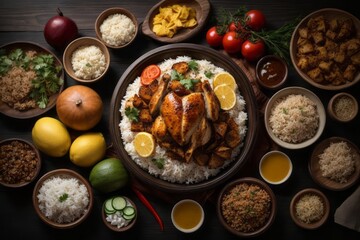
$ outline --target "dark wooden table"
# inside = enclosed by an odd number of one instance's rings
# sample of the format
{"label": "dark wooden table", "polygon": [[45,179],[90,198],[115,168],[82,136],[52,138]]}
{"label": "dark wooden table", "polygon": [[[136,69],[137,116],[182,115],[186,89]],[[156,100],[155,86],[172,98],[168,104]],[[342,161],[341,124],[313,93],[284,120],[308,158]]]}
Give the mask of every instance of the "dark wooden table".
{"label": "dark wooden table", "polygon": [[[146,194],[163,219],[166,229],[161,233],[159,226],[153,217],[130,190],[125,188],[117,192],[132,198],[138,206],[139,212],[138,221],[135,228],[128,232],[122,233],[115,233],[106,228],[101,219],[101,207],[103,200],[108,196],[96,193],[94,207],[90,217],[82,224],[74,229],[64,230],[58,230],[45,225],[35,213],[32,203],[32,191],[35,183],[21,189],[10,189],[0,186],[0,229],[1,239],[109,239],[113,238],[134,239],[237,239],[221,226],[216,216],[214,201],[209,201],[204,204],[204,208],[206,216],[204,224],[200,230],[192,234],[183,234],[177,231],[171,222],[170,213],[173,204],[154,195]],[[259,238],[270,239],[358,239],[360,234],[334,223],[333,216],[337,207],[355,190],[355,186],[347,190],[337,192],[326,190],[315,184],[311,178],[307,169],[307,164],[312,148],[311,146],[302,150],[291,151],[283,150],[293,159],[294,171],[288,183],[280,187],[273,187],[278,203],[278,212],[272,227]],[[147,12],[158,1],[154,0],[102,0],[18,0],[14,1],[0,1],[0,45],[15,41],[33,41],[51,50],[61,59],[62,53],[51,48],[46,42],[43,35],[43,28],[47,20],[56,13],[56,8],[60,7],[64,14],[72,19],[77,23],[81,35],[95,37],[94,25],[97,15],[106,8],[117,6],[126,8],[133,12],[141,23],[144,19]],[[243,5],[250,9],[258,9],[264,12],[267,19],[267,28],[276,28],[300,15],[304,16],[313,11],[327,7],[339,8],[349,12],[356,16],[360,16],[360,9],[356,7],[349,1],[327,0],[304,0],[295,2],[283,0],[258,0],[244,1],[222,0],[211,0],[211,18],[223,8],[233,11]],[[143,54],[163,44],[154,41],[143,36],[139,35],[134,44],[126,49],[122,50],[111,50],[111,68],[104,81],[91,85],[101,96],[105,106],[103,118],[95,130],[103,132],[108,143],[110,143],[109,123],[110,101],[115,86],[125,69],[135,60]],[[289,205],[292,197],[297,191],[309,187],[313,187],[321,190],[328,196],[331,206],[330,218],[326,225],[317,230],[311,231],[301,229],[292,222],[289,212]],[[0,115],[0,140],[13,137],[20,137],[31,141],[31,130],[34,123],[37,119],[19,120]],[[332,136],[341,136],[349,139],[360,147],[359,115],[352,123],[342,124],[327,120],[325,131],[319,140]],[[89,169],[81,169],[70,163],[68,157],[57,159],[43,155],[43,164],[40,176],[51,170],[58,168],[69,168],[77,171],[87,178],[89,173]],[[316,92],[326,106],[334,92],[319,90],[304,82],[291,68],[288,85],[302,86]],[[205,29],[188,42],[206,45],[205,36],[206,29],[211,25],[210,21]],[[346,90],[359,98],[360,87],[358,83],[356,86]],[[243,175],[260,178],[258,171],[250,171]],[[66,76],[66,85],[70,86],[76,83],[70,78]],[[45,115],[56,117],[56,113],[54,109]],[[265,92],[269,97],[273,92]]]}

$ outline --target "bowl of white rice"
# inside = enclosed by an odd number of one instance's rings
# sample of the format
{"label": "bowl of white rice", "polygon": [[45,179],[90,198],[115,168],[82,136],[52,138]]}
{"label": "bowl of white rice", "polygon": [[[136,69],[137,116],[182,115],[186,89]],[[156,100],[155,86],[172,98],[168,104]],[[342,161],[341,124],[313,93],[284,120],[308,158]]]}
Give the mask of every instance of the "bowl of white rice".
{"label": "bowl of white rice", "polygon": [[301,149],[309,146],[318,140],[324,129],[326,121],[326,113],[323,104],[316,94],[307,89],[300,87],[287,87],[276,92],[269,100],[265,109],[264,119],[267,132],[273,141],[281,147],[289,149]]}
{"label": "bowl of white rice", "polygon": [[105,44],[96,38],[90,37],[83,37],[76,39],[69,44],[64,51],[63,58],[63,62],[66,73],[73,79],[78,82],[83,83],[92,83],[97,81],[103,78],[107,72],[109,68],[110,64],[110,56],[109,51],[105,45]]}
{"label": "bowl of white rice", "polygon": [[91,186],[85,178],[75,171],[68,169],[57,169],[49,172],[42,176],[35,185],[32,198],[34,207],[36,212],[42,221],[51,226],[58,229],[67,229],[75,227],[84,222],[90,214],[93,206],[93,194]]}
{"label": "bowl of white rice", "polygon": [[[162,191],[179,193],[182,192],[196,192],[214,188],[224,182],[237,173],[240,168],[245,164],[253,150],[255,142],[257,138],[258,114],[256,100],[249,81],[239,67],[228,57],[208,47],[187,43],[177,43],[163,46],[155,49],[145,54],[132,63],[123,74],[114,90],[111,102],[110,123],[110,130],[114,148],[128,170],[143,183],[147,185]],[[237,102],[232,113],[238,124],[241,138],[241,144],[228,160],[220,167],[211,170],[208,166],[201,166],[192,161],[187,163],[168,158],[164,151],[157,144],[156,149],[155,157],[145,158],[139,157],[134,150],[132,141],[135,135],[130,129],[130,124],[125,115],[124,104],[130,96],[139,89],[139,78],[144,68],[152,64],[157,64],[163,73],[175,62],[181,61],[187,62],[194,61],[198,64],[199,74],[204,76],[204,72],[209,71],[215,74],[220,71],[227,71],[236,79],[237,87]],[[159,168],[153,160],[154,158],[163,160],[163,167]],[[212,76],[207,79],[212,82]],[[206,78],[202,76],[201,79]]]}
{"label": "bowl of white rice", "polygon": [[97,38],[103,42],[107,47],[116,49],[123,48],[131,44],[135,39],[137,35],[138,31],[138,22],[136,16],[128,10],[124,8],[117,7],[113,7],[105,10],[100,13],[97,18],[95,22],[95,30]]}

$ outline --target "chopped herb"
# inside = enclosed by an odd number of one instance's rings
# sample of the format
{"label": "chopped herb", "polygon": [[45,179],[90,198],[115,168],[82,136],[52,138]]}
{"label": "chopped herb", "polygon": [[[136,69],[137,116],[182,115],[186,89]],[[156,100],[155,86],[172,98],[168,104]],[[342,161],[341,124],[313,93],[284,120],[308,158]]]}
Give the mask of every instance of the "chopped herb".
{"label": "chopped herb", "polygon": [[194,71],[198,71],[198,63],[194,60],[192,60],[188,62],[188,65],[190,69]]}
{"label": "chopped herb", "polygon": [[64,202],[66,199],[67,201],[68,195],[69,194],[65,193],[63,194],[59,197],[59,201],[62,202]]}
{"label": "chopped herb", "polygon": [[184,76],[175,70],[172,70],[171,75],[171,80],[180,80],[184,79]]}
{"label": "chopped herb", "polygon": [[184,79],[180,80],[180,82],[185,88],[191,90],[189,89],[193,89],[194,85],[195,84],[199,82],[199,80],[193,79]]}
{"label": "chopped herb", "polygon": [[163,169],[164,167],[165,159],[163,158],[156,158],[152,159],[153,163],[160,169]]}
{"label": "chopped herb", "polygon": [[288,110],[286,108],[282,108],[282,110],[284,114],[288,114]]}
{"label": "chopped herb", "polygon": [[213,73],[212,72],[207,70],[207,71],[204,72],[204,73],[207,78],[210,78],[215,74]]}
{"label": "chopped herb", "polygon": [[135,107],[127,107],[125,110],[125,114],[129,119],[131,122],[135,121],[133,122],[138,122],[139,112],[141,111]]}
{"label": "chopped herb", "polygon": [[86,63],[86,67],[91,67],[93,66],[89,63]]}

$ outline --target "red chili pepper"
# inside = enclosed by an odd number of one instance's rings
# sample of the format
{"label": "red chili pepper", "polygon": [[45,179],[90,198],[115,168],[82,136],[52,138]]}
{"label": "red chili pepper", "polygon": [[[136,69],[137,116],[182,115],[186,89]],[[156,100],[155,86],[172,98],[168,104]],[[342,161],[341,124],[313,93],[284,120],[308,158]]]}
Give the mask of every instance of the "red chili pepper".
{"label": "red chili pepper", "polygon": [[164,229],[164,225],[162,220],[156,211],[152,206],[151,204],[143,194],[137,189],[133,186],[132,185],[132,189],[140,200],[147,208],[152,214],[153,215],[160,226],[162,232]]}

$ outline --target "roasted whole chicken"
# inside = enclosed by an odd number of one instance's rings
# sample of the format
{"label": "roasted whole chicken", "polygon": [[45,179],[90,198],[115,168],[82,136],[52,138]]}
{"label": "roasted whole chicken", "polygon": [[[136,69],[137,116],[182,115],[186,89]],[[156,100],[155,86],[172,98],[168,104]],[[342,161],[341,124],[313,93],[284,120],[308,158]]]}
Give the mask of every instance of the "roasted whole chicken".
{"label": "roasted whole chicken", "polygon": [[166,150],[167,156],[174,161],[188,162],[193,161],[201,166],[207,166],[210,168],[218,168],[222,166],[226,160],[231,158],[233,149],[240,145],[241,139],[239,131],[239,127],[226,111],[221,110],[219,101],[214,92],[208,80],[192,79],[187,82],[179,81],[185,78],[190,70],[187,62],[179,62],[172,65],[172,74],[164,73],[156,80],[149,85],[142,85],[137,93],[128,100],[125,107],[130,111],[135,109],[138,114],[137,120],[131,121],[131,131],[136,132],[146,131],[152,134],[157,144]]}

